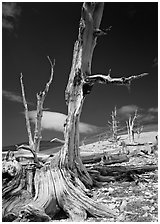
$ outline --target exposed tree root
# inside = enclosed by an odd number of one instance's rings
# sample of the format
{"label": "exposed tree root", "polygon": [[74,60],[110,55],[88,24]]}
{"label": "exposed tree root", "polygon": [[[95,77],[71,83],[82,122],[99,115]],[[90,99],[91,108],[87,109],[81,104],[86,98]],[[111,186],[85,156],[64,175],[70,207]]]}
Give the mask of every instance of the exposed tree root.
{"label": "exposed tree root", "polygon": [[[68,169],[59,167],[59,159],[54,157],[49,161],[41,168],[32,169],[33,176],[29,175],[29,168],[23,167],[17,162],[15,167],[15,161],[10,162],[11,167],[16,170],[15,175],[8,183],[3,185],[3,221],[19,221],[23,222],[28,221],[49,221],[62,209],[68,216],[69,220],[76,221],[82,221],[86,219],[88,213],[94,216],[103,217],[115,217],[116,213],[108,208],[104,205],[98,203],[91,198],[90,192],[75,174],[74,174]],[[5,161],[4,168],[6,164],[7,166],[8,161]],[[5,169],[5,173],[7,177],[7,169]],[[26,187],[30,184],[33,186]]]}
{"label": "exposed tree root", "polygon": [[73,185],[73,182],[68,175],[68,174],[69,173],[64,170],[59,170],[57,173],[57,179],[59,180],[59,184],[63,184],[61,188],[61,192],[58,192],[57,196],[58,195],[63,192],[64,195],[65,193],[65,199],[64,201],[62,195],[59,201],[58,199],[60,205],[63,205],[63,209],[69,214],[70,219],[76,221],[85,220],[87,216],[86,211],[90,213],[90,214],[94,216],[107,217],[105,216],[113,217],[117,214],[116,213],[105,206],[98,203],[93,200],[86,195],[85,188],[82,189],[82,185],[79,184],[79,181],[76,180],[79,178],[75,178],[74,183]]}

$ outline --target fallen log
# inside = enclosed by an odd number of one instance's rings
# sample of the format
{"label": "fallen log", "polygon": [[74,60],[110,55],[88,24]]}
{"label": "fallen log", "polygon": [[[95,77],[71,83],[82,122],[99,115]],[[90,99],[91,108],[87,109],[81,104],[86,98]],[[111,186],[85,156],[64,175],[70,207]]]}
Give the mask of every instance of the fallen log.
{"label": "fallen log", "polygon": [[88,171],[92,177],[93,178],[98,181],[100,182],[104,182],[117,181],[121,180],[125,178],[130,181],[134,180],[133,175],[137,175],[153,171],[158,170],[158,166],[156,165],[145,165],[141,167],[125,166],[105,166],[95,165],[90,169]]}
{"label": "fallen log", "polygon": [[83,152],[80,153],[83,164],[95,163],[100,162],[102,161],[103,165],[108,165],[116,163],[128,162],[129,160],[128,156],[124,154],[118,154],[120,153],[114,154],[116,153],[112,154],[112,151],[108,152],[107,153],[107,154],[104,152],[94,154],[92,153],[87,152],[87,154]]}
{"label": "fallen log", "polygon": [[116,173],[132,172],[136,172],[137,174],[141,174],[141,173],[153,171],[158,169],[158,166],[156,165],[146,165],[141,167],[125,166],[127,165],[123,166],[103,166],[103,167],[99,165],[95,165],[94,167],[93,165],[93,169],[99,172],[103,175],[112,175],[112,176],[116,175]]}
{"label": "fallen log", "polygon": [[[123,154],[116,153],[112,151],[108,151],[106,155],[106,152],[92,153],[94,152],[88,152],[81,151],[80,154],[83,164],[90,164],[97,163],[102,161],[103,163],[103,165],[108,165],[118,163],[127,162],[129,161],[129,157],[127,155]],[[33,159],[33,154],[23,149],[19,151],[13,151],[14,154],[18,161],[20,161],[23,165],[23,163],[25,164],[27,159],[28,160],[32,161]],[[38,153],[37,156],[38,160],[42,162],[46,162],[48,160],[52,157],[56,156],[57,153],[56,153],[49,155],[42,153]],[[8,152],[3,152],[3,157],[5,157],[7,153]],[[51,150],[50,151],[51,153]]]}

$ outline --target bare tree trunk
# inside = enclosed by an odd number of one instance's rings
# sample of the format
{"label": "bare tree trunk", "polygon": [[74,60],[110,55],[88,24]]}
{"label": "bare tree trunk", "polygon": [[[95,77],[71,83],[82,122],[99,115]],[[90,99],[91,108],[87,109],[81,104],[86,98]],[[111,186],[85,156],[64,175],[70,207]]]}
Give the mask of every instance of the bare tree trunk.
{"label": "bare tree trunk", "polygon": [[135,122],[137,118],[137,110],[136,110],[134,115],[132,119],[131,115],[128,120],[129,121],[126,121],[128,133],[129,140],[132,145],[134,143],[134,139],[135,129],[134,131]]}
{"label": "bare tree trunk", "polygon": [[119,122],[117,120],[117,113],[116,106],[113,112],[112,110],[111,117],[111,121],[112,122],[108,121],[112,134],[112,139],[114,143],[117,143],[118,139],[118,124]]}
{"label": "bare tree trunk", "polygon": [[96,34],[96,30],[98,30],[101,21],[103,10],[103,3],[99,4],[91,3],[84,3],[83,5],[80,24],[79,31],[79,35],[74,47],[73,58],[72,66],[68,83],[65,94],[66,94],[66,102],[68,106],[68,115],[65,126],[64,133],[65,143],[63,148],[61,152],[61,158],[60,160],[61,166],[68,166],[69,169],[74,172],[78,172],[80,178],[88,187],[88,185],[92,186],[92,180],[86,171],[86,170],[81,161],[79,153],[79,121],[84,100],[86,94],[84,88],[87,88],[87,86],[84,86],[85,78],[91,74],[91,66],[93,51],[96,44],[97,35]]}
{"label": "bare tree trunk", "polygon": [[22,93],[22,97],[25,110],[25,114],[26,126],[29,140],[29,144],[32,149],[34,143],[33,142],[32,136],[30,123],[28,113],[28,107],[27,102],[25,96],[25,92],[23,82],[23,76],[21,72],[20,80]]}

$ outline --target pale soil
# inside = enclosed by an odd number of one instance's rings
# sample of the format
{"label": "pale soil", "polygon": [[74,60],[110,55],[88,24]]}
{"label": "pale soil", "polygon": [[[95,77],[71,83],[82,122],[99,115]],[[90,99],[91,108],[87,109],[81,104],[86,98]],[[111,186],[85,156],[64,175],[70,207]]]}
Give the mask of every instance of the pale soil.
{"label": "pale soil", "polygon": [[[104,203],[112,209],[115,209],[120,212],[118,218],[96,218],[92,217],[87,219],[88,222],[151,222],[158,222],[158,172],[156,169],[155,171],[147,172],[135,176],[133,181],[124,180],[107,183],[102,187],[98,189],[95,188],[94,191],[95,198],[96,200]],[[155,153],[147,154],[135,154],[129,158],[129,162],[118,164],[111,165],[108,167],[114,166],[131,167],[141,167],[149,165],[158,165],[158,155],[157,150]],[[145,143],[146,146],[129,146],[130,152],[136,151],[137,152],[141,151],[141,150],[152,145],[146,144],[147,143],[154,145],[156,141],[155,137],[157,134],[157,132],[146,132],[142,133],[139,139],[135,136],[136,143]],[[87,145],[82,149],[83,153],[91,152],[96,153],[110,151],[115,150],[115,147],[113,147],[113,144],[108,141],[100,141],[93,144]],[[129,144],[127,135],[123,135],[120,139]]]}
{"label": "pale soil", "polygon": [[[122,180],[108,183],[103,187],[98,189],[94,189],[95,198],[99,201],[104,203],[112,209],[115,209],[120,212],[118,217],[114,219],[115,218],[97,218],[91,217],[86,220],[89,222],[147,222],[158,222],[158,172],[157,170],[148,172],[135,176],[135,180],[131,181]],[[135,156],[130,158],[129,162],[125,163],[117,164],[112,166],[122,166],[126,167],[128,166],[141,167],[147,165],[157,165],[158,161],[156,154],[153,154],[147,157],[140,156]]]}
{"label": "pale soil", "polygon": [[[87,154],[87,152],[91,153],[92,151],[94,155],[96,153],[111,151],[113,151],[116,149],[113,147],[113,143],[107,140],[102,140],[97,142],[85,145],[84,145],[80,147],[82,152]],[[156,141],[155,137],[158,135],[157,131],[153,131],[151,132],[147,132],[141,133],[140,138],[135,134],[135,142],[138,143],[142,144],[143,143],[150,143],[154,144]],[[122,135],[120,139],[120,141],[125,141],[126,144],[130,143],[129,142],[128,137],[127,135]]]}
{"label": "pale soil", "polygon": [[[156,170],[150,172],[146,172],[142,174],[136,175],[132,181],[124,180],[117,181],[108,183],[104,183],[103,187],[99,188],[93,188],[94,197],[98,202],[102,202],[112,209],[119,211],[119,215],[116,219],[110,218],[98,218],[90,217],[85,221],[90,222],[153,222],[158,222],[158,171]],[[113,166],[132,167],[141,167],[147,165],[158,165],[158,155],[156,150],[156,153],[148,154],[134,154],[129,157],[129,162],[110,165],[109,167]],[[103,140],[90,144],[81,146],[81,153],[85,154],[96,153],[119,150],[119,147],[114,147],[112,143],[107,140]],[[146,132],[142,133],[139,139],[135,135],[135,141],[139,143],[152,143],[153,145],[156,141],[155,137],[157,134],[156,130],[151,132]],[[139,151],[143,148],[150,147],[150,144],[143,146],[129,146],[130,151]],[[128,143],[127,135],[121,136],[121,140]],[[46,158],[50,154],[52,154],[54,149],[47,150]],[[61,218],[63,219],[54,220],[52,221],[69,221],[65,218]],[[21,154],[28,154],[32,155],[28,151]],[[45,150],[41,153],[44,157]]]}
{"label": "pale soil", "polygon": [[[116,218],[102,218],[88,217],[86,222],[158,222],[158,171],[156,170],[154,171],[146,172],[142,174],[133,174],[133,180],[131,181],[124,179],[118,181],[106,183],[103,184],[103,187],[97,188],[93,188],[93,192],[94,198],[97,202],[101,202],[111,209],[117,210],[119,214]],[[156,150],[155,153],[148,154],[142,153],[140,154],[136,153],[129,156],[129,162],[119,163],[114,164],[106,167],[118,166],[125,167],[140,167],[154,165],[158,166],[158,154]],[[116,149],[111,142],[103,140],[105,141],[94,142],[96,143],[81,146],[81,152],[83,155],[91,152],[94,154],[102,152],[111,151],[115,151]],[[135,151],[136,152],[151,146],[156,143],[155,137],[157,134],[157,132],[146,132],[141,134],[140,139],[134,138],[139,143],[152,143],[152,145],[146,144],[143,146],[128,146],[131,152]],[[128,143],[127,135],[123,135],[121,139]],[[66,219],[62,219],[58,221],[69,221]]]}

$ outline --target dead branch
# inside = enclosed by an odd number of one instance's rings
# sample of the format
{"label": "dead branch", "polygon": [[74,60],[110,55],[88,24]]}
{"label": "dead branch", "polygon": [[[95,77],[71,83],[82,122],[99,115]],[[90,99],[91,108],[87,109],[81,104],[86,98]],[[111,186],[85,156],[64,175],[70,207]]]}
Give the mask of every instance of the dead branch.
{"label": "dead branch", "polygon": [[38,155],[35,151],[33,147],[31,148],[30,146],[22,144],[23,145],[18,146],[17,149],[17,150],[21,150],[22,149],[27,150],[31,152],[33,156],[33,159],[35,163],[37,166],[37,167],[41,167],[43,165],[41,164],[40,164],[39,160]]}
{"label": "dead branch", "polygon": [[107,35],[107,32],[111,30],[112,26],[109,26],[108,28],[101,30],[103,29],[97,29],[94,31],[94,35],[97,37],[104,35]]}
{"label": "dead branch", "polygon": [[142,74],[130,76],[130,77],[113,78],[112,79],[110,75],[105,75],[99,74],[87,76],[86,80],[85,78],[85,83],[90,84],[88,85],[93,85],[95,83],[106,84],[110,84],[123,85],[130,86],[132,81],[136,80],[137,79],[141,78],[149,74],[150,73],[142,73]]}
{"label": "dead branch", "polygon": [[30,148],[32,148],[34,144],[32,137],[31,129],[28,113],[28,109],[27,102],[25,97],[25,93],[23,81],[23,77],[22,72],[20,78],[21,87],[22,95],[23,103],[25,110],[25,114],[26,126],[28,134]]}
{"label": "dead branch", "polygon": [[41,122],[43,114],[43,105],[47,92],[48,94],[49,87],[53,79],[54,69],[55,64],[55,60],[54,60],[53,64],[51,60],[48,55],[47,57],[50,63],[51,67],[51,71],[50,78],[46,85],[44,90],[38,94],[37,95],[37,113],[35,125],[34,138],[34,142],[35,152],[39,152],[39,148],[41,139],[42,138],[41,133]]}

